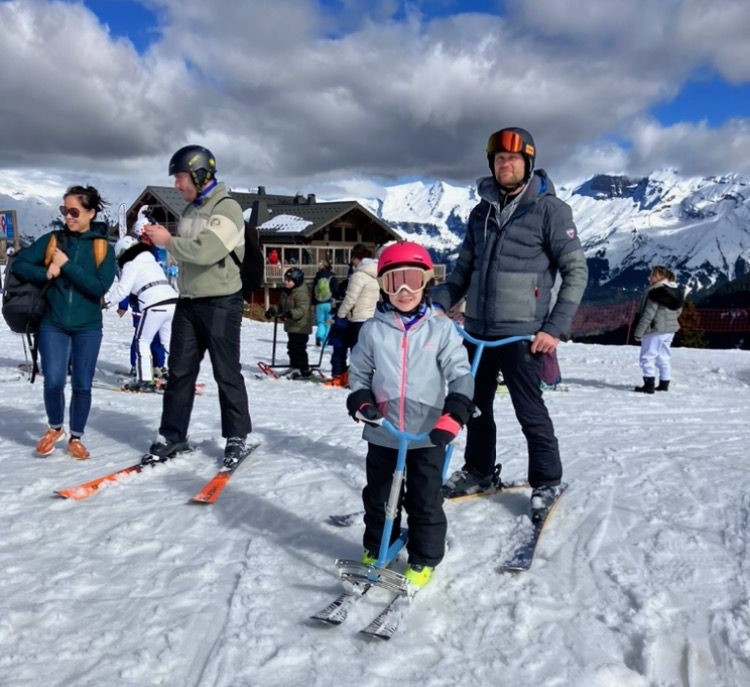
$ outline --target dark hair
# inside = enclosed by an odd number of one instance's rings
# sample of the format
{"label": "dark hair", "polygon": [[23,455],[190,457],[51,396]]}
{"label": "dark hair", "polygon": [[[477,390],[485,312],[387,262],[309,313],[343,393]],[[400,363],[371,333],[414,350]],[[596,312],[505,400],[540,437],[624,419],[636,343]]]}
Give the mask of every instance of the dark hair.
{"label": "dark hair", "polygon": [[76,185],[68,188],[62,197],[64,199],[72,195],[76,196],[83,207],[88,210],[95,210],[95,215],[110,204],[101,197],[97,189],[92,186],[85,186]]}
{"label": "dark hair", "polygon": [[675,281],[676,277],[673,271],[667,267],[663,265],[657,265],[652,268],[651,272],[651,276],[653,276],[660,280],[665,279],[669,281]]}
{"label": "dark hair", "polygon": [[352,247],[351,254],[351,259],[362,259],[372,257],[372,253],[365,245],[361,243],[357,243]]}

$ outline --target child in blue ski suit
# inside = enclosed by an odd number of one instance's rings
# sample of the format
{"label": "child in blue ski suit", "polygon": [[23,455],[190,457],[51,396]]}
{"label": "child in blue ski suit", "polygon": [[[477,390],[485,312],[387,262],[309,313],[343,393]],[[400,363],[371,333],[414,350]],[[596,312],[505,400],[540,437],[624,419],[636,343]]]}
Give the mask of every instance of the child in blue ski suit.
{"label": "child in blue ski suit", "polygon": [[[349,378],[351,392],[347,399],[347,408],[353,419],[365,421],[363,437],[369,443],[366,461],[367,484],[363,491],[365,522],[363,563],[372,564],[377,561],[385,522],[385,510],[398,453],[398,439],[377,423],[383,416],[400,430],[414,434],[429,432],[429,440],[411,443],[407,452],[405,487],[400,501],[408,517],[408,564],[404,574],[407,582],[418,587],[426,584],[443,557],[447,524],[443,508],[441,489],[445,446],[454,439],[471,415],[474,383],[466,350],[458,333],[450,320],[437,314],[425,300],[425,288],[433,278],[433,265],[428,253],[418,244],[407,242],[387,246],[378,260],[378,281],[383,299],[378,305],[375,316],[362,325],[357,345],[352,351]],[[393,527],[393,541],[399,535],[400,510]]]}

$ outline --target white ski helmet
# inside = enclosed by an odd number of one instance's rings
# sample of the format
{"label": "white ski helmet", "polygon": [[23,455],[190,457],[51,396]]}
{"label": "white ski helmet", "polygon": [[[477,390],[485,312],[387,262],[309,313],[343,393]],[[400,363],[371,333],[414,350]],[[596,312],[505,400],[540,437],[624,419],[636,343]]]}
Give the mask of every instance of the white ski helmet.
{"label": "white ski helmet", "polygon": [[114,249],[116,258],[118,258],[127,250],[138,243],[137,239],[135,237],[126,235],[118,240],[115,245]]}

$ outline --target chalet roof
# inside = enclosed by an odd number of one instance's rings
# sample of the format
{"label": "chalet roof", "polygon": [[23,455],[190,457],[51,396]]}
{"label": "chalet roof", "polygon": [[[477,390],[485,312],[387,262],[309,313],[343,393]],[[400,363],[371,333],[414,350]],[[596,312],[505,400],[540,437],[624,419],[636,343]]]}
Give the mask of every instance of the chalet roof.
{"label": "chalet roof", "polygon": [[296,224],[298,233],[304,236],[314,235],[320,228],[330,224],[342,218],[350,212],[357,212],[363,214],[367,219],[385,227],[385,223],[370,212],[356,201],[338,201],[336,202],[323,202],[312,204],[293,204],[265,205],[268,215],[266,219],[258,218],[258,229],[261,234],[265,233],[288,232],[292,223],[288,218],[299,218],[300,222]]}
{"label": "chalet roof", "polygon": [[[359,216],[359,222],[372,223],[387,234],[399,239],[399,234],[385,222],[356,201],[318,202],[313,194],[292,196],[266,193],[262,186],[257,193],[229,191],[230,195],[239,203],[246,218],[250,218],[250,211],[255,207],[259,216],[253,218],[258,227],[259,232],[269,237],[278,234],[310,237],[322,228],[344,219],[350,213]],[[185,202],[177,190],[169,186],[148,186],[139,196],[127,212],[129,226],[131,226],[141,206],[145,204],[159,204],[177,218],[185,209]]]}
{"label": "chalet roof", "polygon": [[[184,211],[186,204],[179,192],[172,186],[147,186],[132,205],[128,212],[134,211],[136,214],[146,196],[151,196],[167,209],[174,215],[179,215]],[[229,190],[229,194],[239,203],[243,211],[252,208],[253,203],[259,200],[274,206],[281,204],[295,204],[295,200],[303,202],[311,202],[310,197],[260,193],[241,192]]]}

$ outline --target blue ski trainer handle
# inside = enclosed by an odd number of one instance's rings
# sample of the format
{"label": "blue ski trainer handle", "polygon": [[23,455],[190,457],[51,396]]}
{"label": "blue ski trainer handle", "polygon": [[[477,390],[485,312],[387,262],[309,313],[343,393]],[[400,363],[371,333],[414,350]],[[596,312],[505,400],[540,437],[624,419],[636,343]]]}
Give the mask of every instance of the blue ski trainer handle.
{"label": "blue ski trainer handle", "polygon": [[[532,341],[534,337],[531,335],[520,335],[507,337],[493,341],[489,341],[476,338],[466,332],[463,328],[456,324],[456,328],[462,337],[477,347],[471,366],[471,373],[474,378],[478,369],[481,358],[485,348],[493,348],[525,340]],[[452,443],[447,446],[444,461],[442,478],[443,484],[446,480],[452,456],[455,448]]]}
{"label": "blue ski trainer handle", "polygon": [[401,490],[405,474],[406,458],[408,447],[411,442],[423,441],[429,438],[429,432],[414,434],[401,431],[385,418],[381,418],[378,422],[371,422],[371,424],[380,424],[391,434],[398,439],[399,443],[397,459],[385,512],[385,519],[378,559],[373,567],[375,571],[385,568],[396,556],[406,543],[408,534],[406,529],[402,528],[398,538],[391,544],[390,542],[394,524],[398,509]]}

